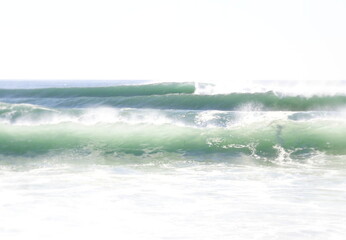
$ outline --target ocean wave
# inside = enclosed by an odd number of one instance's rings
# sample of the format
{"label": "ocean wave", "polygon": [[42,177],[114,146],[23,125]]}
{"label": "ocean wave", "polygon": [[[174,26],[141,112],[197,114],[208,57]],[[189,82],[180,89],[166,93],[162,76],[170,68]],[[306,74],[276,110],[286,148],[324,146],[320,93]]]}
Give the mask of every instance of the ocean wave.
{"label": "ocean wave", "polygon": [[202,94],[194,83],[154,83],[141,85],[127,85],[108,87],[37,88],[23,89],[0,89],[0,156],[38,156],[52,151],[59,152],[74,151],[112,156],[122,154],[128,154],[136,156],[149,156],[160,153],[199,157],[213,155],[227,156],[244,155],[254,157],[275,159],[280,158],[308,158],[311,154],[320,153],[331,155],[346,155],[346,141],[344,137],[346,133],[346,94],[316,95],[308,96],[279,94],[273,91],[263,92],[257,90],[240,92],[235,89],[236,92]]}
{"label": "ocean wave", "polygon": [[330,96],[315,96],[311,97],[293,96],[282,97],[271,92],[265,93],[237,93],[222,95],[205,95],[183,94],[152,95],[148,96],[106,97],[82,97],[60,98],[38,98],[34,97],[28,98],[24,97],[16,98],[4,98],[0,96],[0,101],[10,103],[26,103],[54,108],[81,108],[105,106],[121,108],[141,108],[164,109],[199,110],[240,110],[249,107],[253,110],[262,111],[267,111],[271,110],[278,111],[300,111],[323,110],[335,110],[346,107],[346,95]]}
{"label": "ocean wave", "polygon": [[20,97],[23,98],[61,98],[84,97],[103,97],[126,96],[139,96],[154,95],[177,94],[191,94],[195,92],[195,87],[193,83],[159,83],[155,84],[126,85],[115,86],[101,87],[81,87],[47,88],[23,89],[0,89],[0,97],[5,98],[16,98]]}
{"label": "ocean wave", "polygon": [[187,126],[201,128],[224,128],[252,123],[268,122],[285,120],[298,121],[318,121],[322,120],[345,121],[346,117],[346,111],[342,109],[338,111],[305,111],[301,112],[289,111],[259,111],[251,106],[245,106],[244,108],[233,111],[203,110],[180,110],[158,109],[134,108],[116,108],[106,107],[84,108],[48,108],[37,105],[25,104],[9,104],[0,102],[0,123],[4,124],[33,126],[38,125],[52,125],[62,123],[75,123],[85,125],[91,125],[107,123],[148,124],[160,125],[169,124],[179,126]]}
{"label": "ocean wave", "polygon": [[333,155],[346,155],[346,141],[345,137],[346,131],[346,123],[326,120],[313,122],[293,122],[289,120],[277,121],[239,125],[227,128],[197,128],[167,124],[162,125],[142,124],[133,125],[124,123],[108,124],[99,124],[91,127],[73,123],[63,123],[54,125],[22,126],[0,124],[0,154],[15,155],[33,155],[42,154],[53,150],[57,151],[72,150],[98,151],[107,154],[117,154],[122,153],[138,155],[151,154],[162,152],[171,152],[191,155],[216,154],[233,155],[242,154],[263,157],[276,157],[283,150],[293,157],[298,157],[317,151]]}

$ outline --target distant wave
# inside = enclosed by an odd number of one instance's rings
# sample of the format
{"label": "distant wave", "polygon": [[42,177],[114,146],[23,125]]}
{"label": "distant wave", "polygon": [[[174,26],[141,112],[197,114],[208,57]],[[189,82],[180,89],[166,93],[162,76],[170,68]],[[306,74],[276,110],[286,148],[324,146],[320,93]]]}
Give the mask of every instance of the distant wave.
{"label": "distant wave", "polygon": [[[60,97],[27,97],[25,92],[22,97],[6,97],[0,94],[0,101],[11,103],[27,103],[55,108],[82,108],[94,106],[107,106],[121,108],[143,108],[166,109],[204,110],[237,110],[250,107],[254,110],[297,111],[320,110],[333,110],[346,107],[346,95],[330,96],[315,96],[311,97],[295,96],[278,96],[272,92],[262,93],[239,93],[214,95],[177,94],[151,95],[151,93],[142,91],[140,96],[133,96],[128,94],[136,94],[132,91],[122,94],[127,94],[130,96],[107,96],[101,97],[95,95],[102,93],[96,91],[94,97],[72,97],[72,95],[64,98],[60,92]],[[47,93],[41,92],[42,96]],[[142,95],[149,94],[146,96]]]}
{"label": "distant wave", "polygon": [[19,97],[34,98],[60,98],[83,97],[103,97],[126,96],[140,96],[153,95],[176,94],[189,94],[194,93],[195,87],[193,83],[159,83],[157,84],[127,85],[116,86],[100,87],[77,87],[55,88],[47,88],[25,89],[0,89],[0,97],[5,98],[15,98]]}

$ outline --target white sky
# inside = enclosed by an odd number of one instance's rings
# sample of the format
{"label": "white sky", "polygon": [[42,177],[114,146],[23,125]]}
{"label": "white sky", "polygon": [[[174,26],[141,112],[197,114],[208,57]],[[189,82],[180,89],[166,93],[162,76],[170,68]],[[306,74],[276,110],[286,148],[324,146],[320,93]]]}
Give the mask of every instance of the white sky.
{"label": "white sky", "polygon": [[234,81],[257,80],[346,80],[346,0],[340,0],[189,0],[126,0],[122,1],[108,0],[0,0],[0,79],[103,79],[124,80],[129,79],[163,81]]}

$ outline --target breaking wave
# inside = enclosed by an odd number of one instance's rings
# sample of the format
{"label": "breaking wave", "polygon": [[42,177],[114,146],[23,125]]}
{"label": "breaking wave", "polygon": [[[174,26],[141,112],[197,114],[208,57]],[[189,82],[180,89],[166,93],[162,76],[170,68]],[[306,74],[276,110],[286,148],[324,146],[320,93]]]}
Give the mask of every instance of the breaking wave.
{"label": "breaking wave", "polygon": [[265,92],[239,92],[223,94],[198,94],[194,83],[159,83],[154,84],[106,87],[74,88],[4,89],[0,89],[0,156],[36,156],[53,152],[74,152],[86,154],[96,153],[109,157],[125,154],[136,156],[151,156],[159,154],[164,157],[172,153],[184,157],[193,155],[197,159],[207,156],[218,156],[222,159],[237,156],[249,156],[254,158],[273,159],[283,158],[292,159],[305,159],[317,154],[338,155],[346,155],[346,123],[345,118],[346,94],[302,96],[281,95],[273,91]]}

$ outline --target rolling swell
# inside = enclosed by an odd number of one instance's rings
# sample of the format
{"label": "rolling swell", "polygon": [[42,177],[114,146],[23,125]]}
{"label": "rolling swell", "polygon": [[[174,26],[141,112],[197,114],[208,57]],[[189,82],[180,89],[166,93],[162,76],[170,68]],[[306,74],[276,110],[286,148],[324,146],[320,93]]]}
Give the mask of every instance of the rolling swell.
{"label": "rolling swell", "polygon": [[0,89],[0,97],[9,98],[60,98],[83,97],[101,97],[124,96],[140,96],[153,95],[176,94],[183,94],[181,93],[189,94],[194,93],[195,87],[193,83],[160,83],[156,84],[130,85],[115,86],[105,87],[82,87],[60,88],[48,88],[26,89]]}
{"label": "rolling swell", "polygon": [[196,110],[238,110],[251,108],[251,110],[294,111],[325,110],[336,110],[340,108],[346,107],[346,96],[315,96],[311,97],[295,96],[279,96],[271,92],[266,93],[235,93],[224,95],[205,95],[183,94],[170,94],[160,95],[116,97],[81,97],[59,98],[2,98],[1,101],[11,103],[27,103],[55,108],[82,108],[100,106],[107,106],[119,108],[142,108],[165,109]]}
{"label": "rolling swell", "polygon": [[299,95],[288,95],[278,94],[272,91],[264,92],[232,92],[225,94],[195,94],[196,90],[194,83],[157,83],[155,84],[131,85],[125,85],[106,87],[80,87],[58,88],[14,89],[0,89],[0,102],[17,103],[27,103],[55,108],[82,108],[100,106],[107,106],[119,108],[142,108],[165,109],[196,110],[239,110],[251,106],[252,110],[295,111],[322,110],[334,110],[340,108],[346,107],[346,95],[313,95],[309,96]]}
{"label": "rolling swell", "polygon": [[[331,109],[346,106],[346,96],[316,96],[308,98],[299,96],[294,96],[280,97],[271,92],[266,93],[236,93],[224,95],[190,95],[184,94],[180,95],[146,96],[139,96],[128,98],[115,98],[103,99],[99,101],[95,101],[96,104],[113,106],[114,107],[131,107],[144,108],[167,109],[209,110],[237,110],[249,106],[263,110],[290,111],[304,111],[318,109]],[[71,103],[77,105],[84,107],[93,102],[88,99],[79,99],[82,101]]]}

